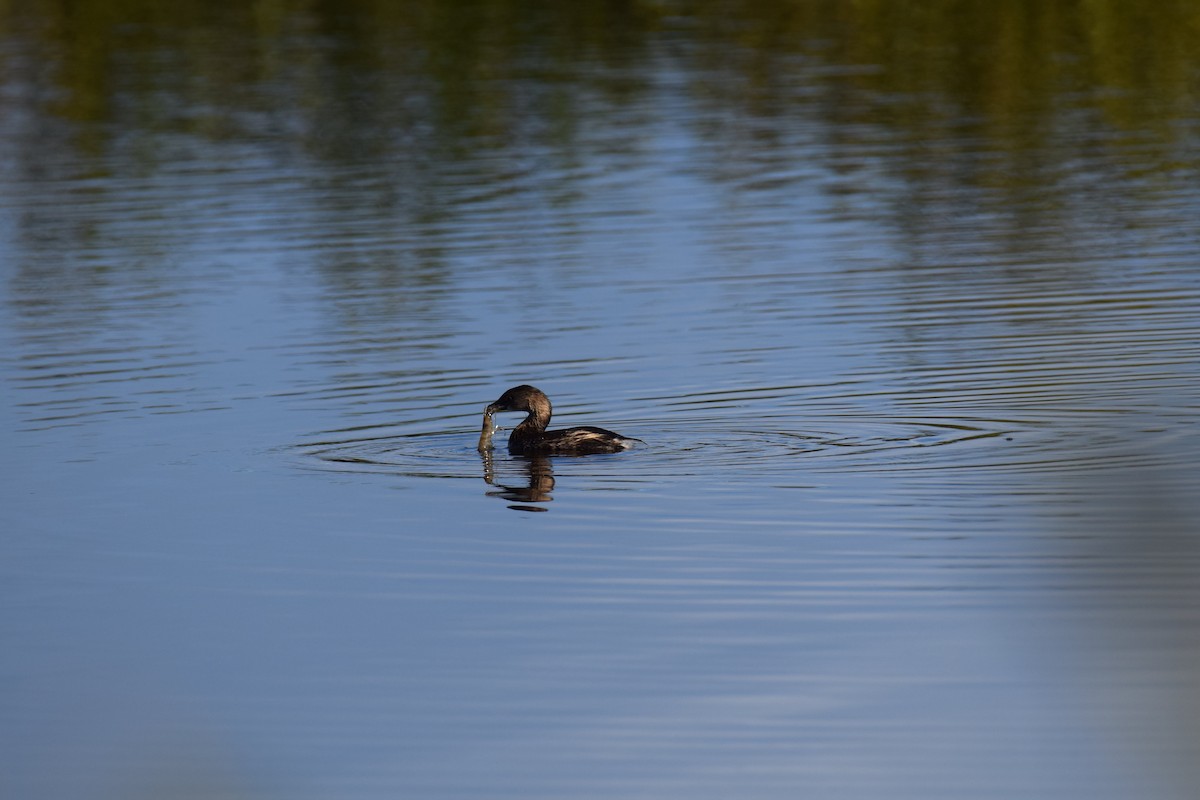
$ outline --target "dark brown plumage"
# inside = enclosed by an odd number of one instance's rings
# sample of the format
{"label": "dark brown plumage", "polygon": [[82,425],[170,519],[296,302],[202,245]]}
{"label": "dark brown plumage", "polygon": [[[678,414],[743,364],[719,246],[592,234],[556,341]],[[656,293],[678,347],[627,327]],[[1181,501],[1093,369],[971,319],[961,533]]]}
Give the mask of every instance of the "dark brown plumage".
{"label": "dark brown plumage", "polygon": [[[520,455],[543,454],[577,455],[616,452],[627,449],[640,440],[628,438],[603,428],[584,426],[555,431],[546,431],[552,412],[551,402],[544,393],[531,385],[521,385],[504,392],[499,399],[485,409],[484,431],[488,429],[492,415],[497,412],[512,411],[525,411],[529,414],[511,433],[507,447],[511,453]],[[486,449],[484,441],[481,437],[480,449]]]}

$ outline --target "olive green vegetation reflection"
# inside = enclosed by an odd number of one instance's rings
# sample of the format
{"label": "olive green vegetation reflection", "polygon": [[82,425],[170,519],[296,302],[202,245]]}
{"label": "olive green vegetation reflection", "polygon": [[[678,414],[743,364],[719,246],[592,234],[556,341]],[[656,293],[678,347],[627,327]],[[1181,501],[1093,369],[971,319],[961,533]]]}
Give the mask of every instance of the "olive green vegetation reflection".
{"label": "olive green vegetation reflection", "polygon": [[[778,114],[789,81],[801,73],[833,117],[869,113],[873,120],[899,127],[928,125],[930,107],[976,116],[981,129],[1021,145],[1049,129],[1054,116],[1075,103],[1099,110],[1116,129],[1153,129],[1166,138],[1180,135],[1180,119],[1194,125],[1200,51],[1200,5],[1185,1],[1081,0],[1070,2],[959,0],[878,0],[654,2],[559,3],[498,0],[401,2],[268,0],[253,3],[37,0],[9,4],[0,14],[0,37],[26,46],[5,46],[4,80],[36,80],[35,102],[66,119],[89,123],[128,114],[152,128],[179,126],[216,136],[237,131],[232,113],[239,107],[307,112],[311,121],[336,112],[413,126],[432,125],[443,141],[506,139],[537,129],[569,134],[575,81],[594,83],[614,99],[637,96],[649,46],[666,30],[696,44],[696,64],[705,66],[699,92],[730,82],[742,89],[749,111]],[[850,90],[921,101],[867,109],[838,102]],[[306,132],[320,141],[349,131],[312,122]],[[178,92],[193,111],[183,115],[162,100],[162,92]],[[820,65],[843,68],[813,72]]]}
{"label": "olive green vegetation reflection", "polygon": [[726,39],[758,52],[797,51],[831,63],[864,67],[846,78],[850,84],[892,95],[919,93],[936,96],[998,122],[1034,113],[1075,92],[1104,90],[1107,112],[1114,123],[1140,126],[1148,113],[1159,117],[1166,112],[1193,115],[1200,39],[1200,6],[1190,2],[1141,3],[1116,0],[1068,2],[988,2],[984,0],[857,0],[853,2],[793,2],[701,3],[697,13]]}
{"label": "olive green vegetation reflection", "polygon": [[[241,106],[267,111],[342,112],[371,116],[419,117],[421,124],[434,123],[442,134],[503,136],[520,128],[514,114],[526,107],[505,88],[511,79],[569,80],[579,64],[592,59],[620,58],[625,48],[655,26],[657,13],[630,3],[359,2],[159,3],[152,0],[105,0],[64,3],[11,4],[0,16],[0,36],[26,44],[14,49],[44,62],[35,67],[12,57],[4,70],[9,79],[48,81],[34,97],[45,109],[71,120],[96,123],[130,111],[151,127],[178,127],[216,135],[232,132],[229,113]],[[162,99],[164,93],[188,100],[193,112],[181,118]]]}

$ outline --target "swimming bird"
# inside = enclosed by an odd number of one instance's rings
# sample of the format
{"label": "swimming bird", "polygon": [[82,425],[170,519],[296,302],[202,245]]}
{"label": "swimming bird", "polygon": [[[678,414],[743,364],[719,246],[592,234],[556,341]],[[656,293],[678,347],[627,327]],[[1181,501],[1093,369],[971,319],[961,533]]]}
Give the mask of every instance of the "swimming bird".
{"label": "swimming bird", "polygon": [[530,385],[520,385],[507,390],[497,400],[486,407],[479,445],[480,451],[491,447],[491,436],[495,429],[493,415],[498,412],[525,411],[529,414],[511,433],[508,443],[510,453],[521,455],[544,454],[577,455],[620,452],[641,441],[599,427],[583,426],[553,431],[546,430],[551,418],[552,408],[549,398],[540,390]]}

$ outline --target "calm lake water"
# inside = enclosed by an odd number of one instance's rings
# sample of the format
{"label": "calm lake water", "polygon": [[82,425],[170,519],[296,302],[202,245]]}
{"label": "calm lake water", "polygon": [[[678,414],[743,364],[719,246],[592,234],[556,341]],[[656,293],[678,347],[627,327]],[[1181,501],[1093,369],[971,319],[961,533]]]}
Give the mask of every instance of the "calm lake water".
{"label": "calm lake water", "polygon": [[[0,796],[15,798],[1192,798],[1200,773],[1200,18],[1190,4],[895,3],[555,4],[258,4],[247,10],[115,0],[70,8],[40,1],[0,12],[0,424],[6,453],[0,504]],[[555,401],[555,425],[602,424],[647,443],[622,455],[534,460],[475,449],[483,407],[517,383],[535,383]]]}

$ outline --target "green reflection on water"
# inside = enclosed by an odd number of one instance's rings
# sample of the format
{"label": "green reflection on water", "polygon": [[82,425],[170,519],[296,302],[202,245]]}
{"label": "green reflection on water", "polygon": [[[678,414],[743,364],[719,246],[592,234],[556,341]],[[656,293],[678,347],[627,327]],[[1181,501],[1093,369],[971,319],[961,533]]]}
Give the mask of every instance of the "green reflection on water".
{"label": "green reflection on water", "polygon": [[[1166,138],[1178,134],[1180,120],[1193,125],[1200,49],[1200,8],[1195,3],[1094,0],[1070,3],[859,0],[855,2],[618,2],[575,4],[512,2],[261,2],[247,5],[113,0],[104,2],[10,4],[0,17],[0,36],[7,40],[4,82],[31,81],[40,89],[23,98],[67,119],[85,122],[132,118],[150,128],[179,127],[218,136],[246,125],[232,116],[238,108],[309,112],[308,136],[326,140],[319,118],[336,111],[413,125],[433,124],[443,141],[503,139],[526,134],[533,119],[562,135],[578,105],[570,85],[579,81],[601,90],[613,101],[639,96],[648,57],[668,50],[680,34],[695,43],[693,77],[698,93],[731,84],[744,94],[750,112],[779,113],[784,88],[800,77],[819,94],[830,115],[864,114],[876,122],[919,129],[938,108],[979,116],[982,128],[1020,148],[1050,129],[1051,120],[1073,107],[1093,107],[1115,128],[1153,129]],[[838,102],[850,89],[918,100],[910,105],[873,107]],[[192,111],[177,112],[182,100]]]}

